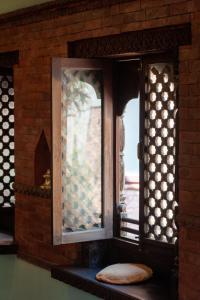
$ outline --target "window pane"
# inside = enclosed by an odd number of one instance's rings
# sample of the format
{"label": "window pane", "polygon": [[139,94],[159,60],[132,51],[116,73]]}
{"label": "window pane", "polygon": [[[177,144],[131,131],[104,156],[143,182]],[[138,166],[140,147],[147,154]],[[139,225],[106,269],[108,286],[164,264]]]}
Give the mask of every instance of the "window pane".
{"label": "window pane", "polygon": [[132,218],[139,221],[139,163],[137,155],[137,147],[139,140],[139,99],[134,99],[129,101],[125,109],[124,116],[125,141],[124,151],[125,181],[124,191],[126,199],[126,212],[128,218]]}
{"label": "window pane", "polygon": [[101,169],[102,163],[102,88],[101,71],[87,70],[75,70],[62,68],[62,94],[61,131],[62,143],[61,147],[62,151],[62,192],[63,214],[63,232],[71,232],[85,230],[93,230],[102,227],[102,173]]}
{"label": "window pane", "polygon": [[121,236],[130,239],[138,239],[139,233],[139,167],[139,161],[137,155],[137,147],[139,140],[139,98],[130,100],[126,106],[122,117],[121,118],[121,151],[120,155],[121,163],[121,171],[120,169],[122,183],[120,195],[120,202],[123,208],[121,214]]}

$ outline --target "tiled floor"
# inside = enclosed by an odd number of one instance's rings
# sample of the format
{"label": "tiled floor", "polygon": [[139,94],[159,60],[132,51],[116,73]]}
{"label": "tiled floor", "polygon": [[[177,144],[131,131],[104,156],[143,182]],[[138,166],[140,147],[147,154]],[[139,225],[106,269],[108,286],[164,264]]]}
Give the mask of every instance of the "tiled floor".
{"label": "tiled floor", "polygon": [[0,245],[8,245],[13,243],[13,237],[11,235],[3,233],[0,232]]}

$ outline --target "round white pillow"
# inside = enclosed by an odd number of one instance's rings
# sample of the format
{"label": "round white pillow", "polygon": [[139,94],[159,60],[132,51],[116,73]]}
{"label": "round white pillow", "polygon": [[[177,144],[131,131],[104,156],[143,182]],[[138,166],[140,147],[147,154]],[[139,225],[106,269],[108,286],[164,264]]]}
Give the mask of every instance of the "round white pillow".
{"label": "round white pillow", "polygon": [[146,280],[151,277],[153,273],[152,269],[143,264],[123,263],[122,264],[118,263],[118,264],[111,265],[105,268],[98,273],[97,272],[96,278],[97,280],[113,284],[127,284],[140,282]]}

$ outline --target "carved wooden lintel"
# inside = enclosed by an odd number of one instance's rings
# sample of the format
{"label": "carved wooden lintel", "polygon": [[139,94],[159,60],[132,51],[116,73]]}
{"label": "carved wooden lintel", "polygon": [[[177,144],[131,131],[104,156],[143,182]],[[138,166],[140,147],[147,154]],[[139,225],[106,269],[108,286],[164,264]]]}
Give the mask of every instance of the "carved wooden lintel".
{"label": "carved wooden lintel", "polygon": [[69,43],[69,52],[71,57],[83,57],[87,58],[98,57],[127,53],[145,53],[154,51],[165,51],[177,48],[182,45],[191,44],[191,28],[190,24],[184,24],[177,26],[171,26],[146,30],[135,31],[129,32],[108,36],[103,37],[80,40]]}
{"label": "carved wooden lintel", "polygon": [[15,192],[22,194],[33,196],[35,196],[43,198],[51,198],[52,192],[51,190],[44,190],[42,189],[38,186],[30,186],[23,184],[19,183],[15,183],[14,188]]}

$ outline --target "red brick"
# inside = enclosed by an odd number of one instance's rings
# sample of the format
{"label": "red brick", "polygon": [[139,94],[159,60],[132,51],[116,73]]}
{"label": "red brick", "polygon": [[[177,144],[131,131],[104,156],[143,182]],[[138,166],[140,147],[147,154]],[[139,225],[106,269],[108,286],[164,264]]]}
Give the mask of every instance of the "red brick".
{"label": "red brick", "polygon": [[191,13],[193,10],[193,1],[184,1],[180,3],[171,4],[170,7],[170,15],[178,15],[182,14]]}
{"label": "red brick", "polygon": [[[199,191],[197,192],[192,192],[193,197],[189,200],[185,198],[180,196],[179,200],[180,206],[179,213],[181,214],[185,214],[194,216],[199,217],[200,215],[200,195]],[[191,192],[190,190],[189,192]]]}
{"label": "red brick", "polygon": [[146,18],[149,19],[155,19],[169,16],[169,6],[161,6],[159,7],[151,8],[147,8],[146,11]]}
{"label": "red brick", "polygon": [[194,97],[190,96],[184,97],[182,96],[179,101],[179,105],[181,108],[179,109],[190,108],[199,108],[200,106],[200,97],[196,96],[198,97]]}
{"label": "red brick", "polygon": [[[193,144],[181,141],[180,140],[180,145],[179,150],[180,156],[181,154],[179,162],[180,166],[184,165],[183,162],[183,160],[187,162],[190,157],[189,155],[196,156],[192,161],[193,161],[197,160],[198,163],[198,154],[200,153],[200,144],[196,144],[196,143]],[[184,154],[188,155],[187,158],[184,156],[181,155],[186,155]]]}
{"label": "red brick", "polygon": [[182,84],[180,81],[179,86],[179,95],[182,97],[186,97],[190,95],[191,87],[189,84]]}
{"label": "red brick", "polygon": [[199,59],[197,60],[189,61],[188,63],[189,67],[189,71],[192,72],[196,73],[196,75],[199,71],[200,73],[200,60]]}
{"label": "red brick", "polygon": [[179,49],[180,61],[188,60],[199,59],[200,57],[200,49],[199,47],[183,46],[185,47],[180,47]]}
{"label": "red brick", "polygon": [[194,10],[195,11],[196,10],[200,11],[200,4],[199,0],[193,0]]}
{"label": "red brick", "polygon": [[157,0],[141,0],[141,8],[153,7],[157,7],[160,6],[161,2],[163,5],[175,3],[179,3],[183,1],[184,0],[161,0],[163,1]]}
{"label": "red brick", "polygon": [[113,4],[110,8],[110,11],[111,15],[116,15],[120,13],[120,5],[118,4],[114,5]]}
{"label": "red brick", "polygon": [[200,12],[195,11],[195,12],[192,17],[193,24],[192,25],[194,29],[194,25],[198,25],[200,22]]}
{"label": "red brick", "polygon": [[185,251],[182,252],[184,253],[181,253],[180,259],[184,261],[187,264],[195,265],[200,267],[200,256],[197,254]]}
{"label": "red brick", "polygon": [[179,127],[180,131],[191,131],[196,132],[200,131],[200,120],[195,120],[187,119],[183,120],[181,119],[179,123]]}
{"label": "red brick", "polygon": [[136,1],[125,3],[121,3],[119,7],[120,12],[123,13],[127,13],[135,11],[140,10],[140,1],[138,0],[134,0]]}
{"label": "red brick", "polygon": [[182,73],[188,73],[189,71],[189,61],[182,61],[181,63],[180,61],[179,68],[179,74]]}
{"label": "red brick", "polygon": [[180,189],[188,191],[200,192],[200,187],[199,180],[194,180],[184,179],[180,179],[179,186]]}
{"label": "red brick", "polygon": [[200,73],[196,72],[192,70],[192,72],[184,73],[180,73],[179,78],[181,83],[184,84],[193,84],[198,82],[199,80],[199,76],[197,75],[200,75]]}
{"label": "red brick", "polygon": [[200,96],[200,83],[198,83],[194,84],[188,85],[189,89],[189,95],[194,96]]}
{"label": "red brick", "polygon": [[199,155],[195,153],[194,155],[188,154],[189,153],[183,154],[182,155],[183,150],[181,150],[182,147],[180,146],[180,152],[181,152],[179,156],[179,165],[182,166],[187,166],[185,167],[194,166],[198,166],[199,168],[200,164],[200,159]]}
{"label": "red brick", "polygon": [[124,17],[124,23],[129,23],[134,22],[141,21],[145,20],[145,10],[141,10],[139,11],[127,14]]}
{"label": "red brick", "polygon": [[[199,291],[200,291],[200,287],[198,283],[200,282],[200,275],[196,266],[192,264],[187,264],[186,262],[182,262],[184,267],[184,273],[187,273],[187,276],[184,276],[184,278],[182,278],[184,285],[185,285],[190,289],[192,288],[193,284],[192,280],[191,279],[192,277],[195,282],[197,286],[196,285],[196,290]],[[180,276],[182,277],[182,272],[180,272]],[[190,297],[189,299],[191,299]],[[193,297],[192,299],[194,299]]]}
{"label": "red brick", "polygon": [[[91,30],[99,28],[101,28],[102,24],[102,20],[100,19],[97,19],[93,20],[92,21],[90,20],[84,23],[84,26],[82,23],[82,28],[87,31],[87,30]],[[79,31],[81,31],[80,29]]]}
{"label": "red brick", "polygon": [[[187,121],[188,119],[192,121],[195,120],[195,121],[200,119],[200,107],[198,106],[197,108],[197,106],[193,108],[180,108],[179,112],[180,116],[180,119],[182,120],[186,119]],[[199,127],[195,128],[198,129],[198,128]]]}
{"label": "red brick", "polygon": [[103,26],[110,26],[108,27],[118,25],[123,23],[124,16],[121,14],[118,15],[105,17],[102,22]]}
{"label": "red brick", "polygon": [[[199,230],[191,227],[190,228],[182,227],[180,230],[180,239],[179,243],[182,248],[185,251],[200,254],[200,243]],[[187,223],[187,216],[185,216],[185,219]]]}
{"label": "red brick", "polygon": [[189,132],[183,131],[185,132],[180,132],[180,140],[181,142],[194,143],[200,143],[200,131],[198,132],[192,132],[194,131]]}
{"label": "red brick", "polygon": [[[179,172],[179,174],[180,178],[185,179],[190,179],[199,180],[200,178],[200,167],[193,166],[195,167],[180,167]],[[200,194],[199,195],[200,197]]]}

